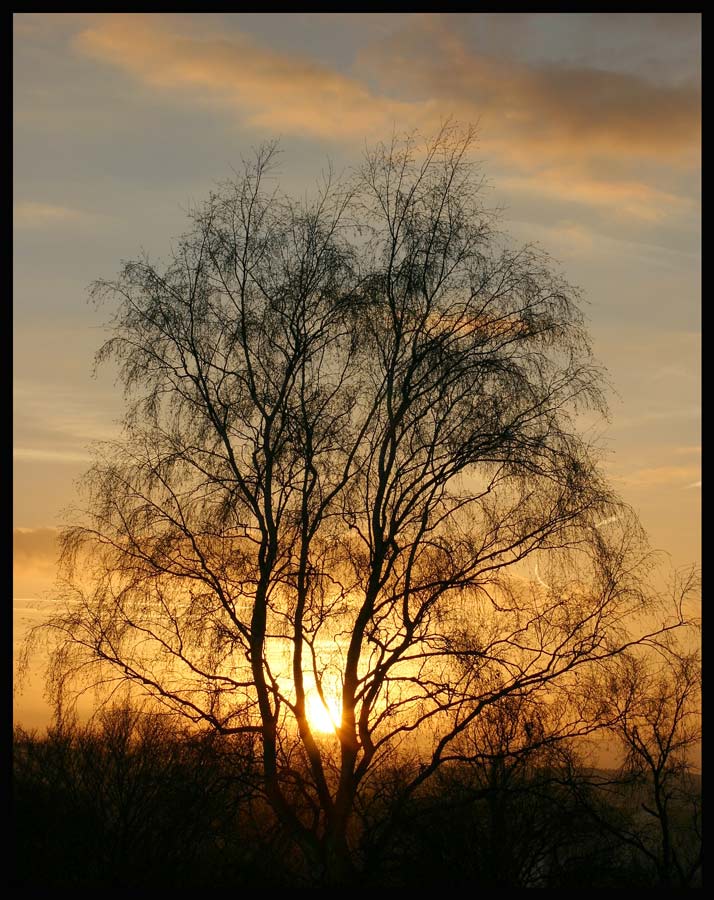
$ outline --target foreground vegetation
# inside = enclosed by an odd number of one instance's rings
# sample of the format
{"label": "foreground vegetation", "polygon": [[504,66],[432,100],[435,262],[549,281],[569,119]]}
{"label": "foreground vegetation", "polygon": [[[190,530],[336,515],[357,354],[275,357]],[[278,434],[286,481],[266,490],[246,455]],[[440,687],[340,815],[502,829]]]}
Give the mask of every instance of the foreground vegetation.
{"label": "foreground vegetation", "polygon": [[[105,711],[90,725],[65,724],[41,736],[16,729],[14,744],[15,883],[19,886],[107,887],[308,886],[322,883],[320,867],[307,871],[303,857],[287,840],[263,795],[260,755],[251,736],[191,733],[162,716],[124,707]],[[466,885],[477,887],[700,887],[701,849],[699,779],[680,770],[667,784],[666,843],[662,822],[655,814],[654,779],[631,769],[608,773],[579,766],[571,747],[552,746],[526,753],[501,753],[444,767],[424,792],[406,798],[399,788],[410,779],[410,759],[404,755],[385,768],[360,798],[351,833],[359,881],[365,886]]]}

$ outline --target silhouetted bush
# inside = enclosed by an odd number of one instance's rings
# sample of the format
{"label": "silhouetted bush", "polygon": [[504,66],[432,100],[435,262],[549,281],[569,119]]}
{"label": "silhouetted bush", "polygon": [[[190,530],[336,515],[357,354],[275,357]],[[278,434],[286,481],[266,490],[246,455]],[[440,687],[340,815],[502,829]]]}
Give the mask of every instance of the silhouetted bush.
{"label": "silhouetted bush", "polygon": [[[41,736],[16,728],[14,745],[15,884],[21,886],[109,887],[308,886],[319,881],[319,872],[306,870],[303,856],[290,843],[261,794],[259,763],[250,738],[191,732],[169,718],[124,706],[103,712],[91,725],[66,724]],[[590,783],[593,772],[524,763],[523,759],[495,759],[449,765],[422,792],[405,799],[401,790],[410,781],[407,759],[384,770],[364,790],[351,835],[358,867],[354,883],[374,887],[474,886],[482,888],[657,887],[657,872],[646,855],[625,838],[643,817],[638,794],[623,784],[605,794]],[[683,810],[673,826],[682,838],[695,833],[697,822],[688,820]],[[695,800],[699,784],[690,782],[690,792]],[[294,772],[299,785],[300,760]]]}

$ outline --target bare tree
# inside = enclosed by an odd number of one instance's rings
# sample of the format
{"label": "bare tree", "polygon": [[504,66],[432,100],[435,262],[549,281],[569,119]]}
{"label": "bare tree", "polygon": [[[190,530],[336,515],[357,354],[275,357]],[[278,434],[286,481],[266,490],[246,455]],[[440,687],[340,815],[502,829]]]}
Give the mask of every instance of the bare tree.
{"label": "bare tree", "polygon": [[63,533],[67,610],[55,618],[52,687],[61,705],[68,685],[101,683],[108,691],[127,680],[173,710],[223,733],[253,732],[260,737],[266,799],[313,869],[338,882],[352,868],[351,816],[359,789],[399,745],[409,739],[418,759],[404,789],[405,799],[437,771],[482,712],[505,697],[533,690],[572,693],[584,668],[613,658],[632,642],[623,625],[646,601],[638,581],[644,542],[633,518],[605,484],[576,417],[581,410],[603,413],[602,374],[593,361],[576,294],[537,248],[512,249],[500,236],[472,161],[473,132],[448,125],[423,148],[410,138],[375,147],[347,183],[327,175],[313,200],[295,201],[281,195],[271,180],[276,147],[264,148],[192,215],[193,225],[163,269],[144,259],[125,263],[117,280],[96,282],[94,296],[115,303],[111,335],[98,357],[117,361],[129,404],[123,440],[103,445],[86,479],[86,517]]}
{"label": "bare tree", "polygon": [[690,638],[688,645],[670,640],[623,654],[609,677],[610,730],[616,737],[623,752],[623,763],[616,784],[636,811],[621,822],[609,818],[605,824],[646,859],[656,872],[658,883],[664,887],[692,888],[702,866],[701,789],[695,769],[695,756],[702,737],[700,700],[701,680],[701,661],[697,641]]}

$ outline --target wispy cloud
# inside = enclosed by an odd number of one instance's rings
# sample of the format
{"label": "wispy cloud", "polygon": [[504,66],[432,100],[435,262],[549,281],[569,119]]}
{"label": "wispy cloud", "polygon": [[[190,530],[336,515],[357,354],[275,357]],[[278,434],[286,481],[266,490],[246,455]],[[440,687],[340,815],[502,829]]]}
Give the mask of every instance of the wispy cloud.
{"label": "wispy cloud", "polygon": [[614,515],[598,522],[595,524],[595,528],[599,528],[603,527],[608,524],[614,523],[614,522],[619,520],[623,517],[619,515]]}
{"label": "wispy cloud", "polygon": [[32,229],[51,227],[64,227],[68,225],[94,225],[101,221],[106,221],[108,216],[73,208],[32,201],[15,203],[13,210],[13,222],[15,228]]}
{"label": "wispy cloud", "polygon": [[[374,68],[381,74],[381,84],[386,88],[406,91],[411,99],[437,99],[461,115],[478,116],[484,123],[484,142],[530,168],[536,151],[541,165],[546,159],[589,160],[606,156],[632,158],[640,165],[643,159],[675,161],[690,165],[698,159],[700,127],[700,89],[693,79],[684,83],[657,83],[636,73],[607,70],[590,65],[511,59],[473,45],[459,29],[458,16],[423,16],[412,19],[408,27],[364,52],[362,59],[363,69]],[[527,29],[529,23],[524,17],[520,24]]]}
{"label": "wispy cloud", "polygon": [[620,416],[613,423],[612,428],[618,430],[638,428],[644,425],[657,423],[689,421],[693,422],[701,419],[701,406],[684,406],[653,410],[632,416]]}
{"label": "wispy cloud", "polygon": [[511,176],[499,179],[499,188],[515,190],[549,199],[559,199],[566,196],[572,202],[613,211],[620,217],[633,219],[648,223],[660,222],[668,216],[677,215],[692,208],[692,202],[688,199],[640,182],[632,181],[595,179],[579,173],[560,169],[549,169],[530,176]]}
{"label": "wispy cloud", "polygon": [[67,450],[23,447],[15,447],[13,450],[13,458],[18,461],[66,463],[89,462],[92,458],[89,452]]}
{"label": "wispy cloud", "polygon": [[[362,50],[353,75],[346,75],[305,56],[276,52],[237,30],[218,35],[207,22],[192,17],[128,15],[99,16],[75,36],[78,51],[129,72],[149,86],[182,92],[183,99],[228,105],[247,116],[250,121],[282,130],[338,139],[359,136],[399,124],[430,124],[448,112],[484,122],[483,145],[493,145],[531,167],[537,145],[540,164],[549,158],[573,162],[573,156],[591,158],[609,154],[626,157],[692,161],[698,159],[700,127],[700,91],[696,82],[657,84],[637,74],[604,70],[584,65],[525,62],[487,54],[470,45],[458,29],[458,16],[405,16],[405,26]],[[640,187],[624,183],[619,191],[638,203]]]}
{"label": "wispy cloud", "polygon": [[15,444],[12,457],[19,462],[40,462],[65,464],[88,463],[92,458],[88,448],[93,442],[116,437],[117,430],[107,418],[107,408],[116,407],[116,397],[107,400],[105,405],[98,403],[98,397],[85,390],[74,390],[69,386],[57,385],[16,379],[14,386],[14,428]]}
{"label": "wispy cloud", "polygon": [[433,111],[430,103],[402,101],[374,93],[364,82],[337,72],[306,57],[277,52],[258,43],[240,32],[218,35],[190,20],[167,17],[123,15],[103,17],[76,35],[75,46],[82,53],[125,70],[149,86],[181,93],[182,99],[226,107],[245,117],[250,124],[290,133],[336,139],[353,138],[382,132],[396,122],[414,121]]}
{"label": "wispy cloud", "polygon": [[[470,40],[458,16],[405,16],[403,28],[394,28],[358,53],[356,64],[341,71],[301,54],[276,51],[235,28],[219,34],[211,17],[123,15],[98,16],[79,30],[73,43],[78,52],[130,74],[146,86],[189,102],[221,108],[242,123],[273,132],[342,141],[385,136],[396,127],[432,130],[446,114],[481,123],[481,150],[514,174],[499,185],[545,198],[572,201],[646,224],[658,224],[669,217],[691,212],[691,199],[649,181],[642,164],[693,170],[699,165],[700,89],[694,78],[658,83],[638,72],[609,71],[584,63],[508,58]],[[534,26],[527,17],[516,17],[522,33]]]}
{"label": "wispy cloud", "polygon": [[[57,576],[58,545],[57,540],[59,531],[55,528],[44,527],[40,528],[13,528],[13,595],[19,597],[37,599],[50,589]],[[29,601],[26,599],[23,603],[26,607]]]}
{"label": "wispy cloud", "polygon": [[686,486],[690,487],[701,485],[700,481],[688,484],[692,478],[699,475],[699,466],[691,465],[660,465],[662,466],[645,467],[615,477],[621,482],[629,486],[642,487]]}

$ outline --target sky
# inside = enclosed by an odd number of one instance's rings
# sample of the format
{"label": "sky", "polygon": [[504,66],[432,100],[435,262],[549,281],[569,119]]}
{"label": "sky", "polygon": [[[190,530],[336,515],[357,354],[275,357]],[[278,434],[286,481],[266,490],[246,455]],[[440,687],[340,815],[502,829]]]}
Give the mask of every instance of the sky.
{"label": "sky", "polygon": [[[77,500],[75,482],[89,463],[91,441],[116,435],[123,397],[109,370],[92,376],[93,355],[103,340],[105,313],[87,303],[89,282],[117,274],[121,263],[145,250],[155,260],[164,259],[187,224],[186,209],[207,196],[261,141],[281,140],[281,184],[287,192],[306,192],[330,160],[338,172],[358,163],[365,147],[404,129],[433,133],[447,116],[478,126],[476,157],[486,178],[487,201],[503,209],[501,227],[521,242],[537,242],[583,293],[594,349],[612,384],[609,421],[599,428],[606,472],[621,495],[638,513],[653,545],[674,568],[700,562],[701,444],[700,368],[701,16],[697,14],[212,14],[14,14],[13,69],[13,138],[14,610],[16,643],[47,606],[55,573],[56,529],[66,520],[63,511]],[[37,692],[27,691],[15,712],[33,725],[43,716]]]}

